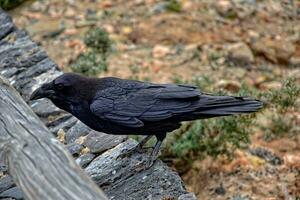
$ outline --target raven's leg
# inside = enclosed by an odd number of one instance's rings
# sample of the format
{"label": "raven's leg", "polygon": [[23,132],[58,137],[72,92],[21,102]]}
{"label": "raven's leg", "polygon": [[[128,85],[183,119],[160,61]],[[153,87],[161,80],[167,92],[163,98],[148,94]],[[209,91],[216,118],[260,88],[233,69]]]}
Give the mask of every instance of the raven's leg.
{"label": "raven's leg", "polygon": [[147,168],[150,168],[154,163],[158,157],[158,154],[162,143],[166,136],[166,134],[161,134],[163,135],[156,135],[157,141],[152,152],[151,153],[150,157],[146,165]]}
{"label": "raven's leg", "polygon": [[131,155],[135,153],[135,152],[142,153],[143,153],[143,147],[151,138],[152,136],[153,138],[153,135],[150,135],[146,136],[133,148],[125,152],[118,156],[118,157],[122,157],[123,158]]}
{"label": "raven's leg", "polygon": [[143,146],[154,136],[152,135],[147,135],[149,136],[145,136],[138,144],[133,150],[134,151],[138,151],[136,152],[142,153],[143,151]]}

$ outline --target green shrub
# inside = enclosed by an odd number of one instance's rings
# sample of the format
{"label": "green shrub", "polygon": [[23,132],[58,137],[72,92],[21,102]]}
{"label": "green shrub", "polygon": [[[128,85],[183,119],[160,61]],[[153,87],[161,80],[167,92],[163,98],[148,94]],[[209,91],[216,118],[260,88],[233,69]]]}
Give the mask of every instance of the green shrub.
{"label": "green shrub", "polygon": [[112,46],[112,42],[109,37],[108,33],[104,30],[100,28],[93,28],[87,32],[84,38],[84,42],[86,45],[88,47],[92,49],[97,53],[102,56],[102,59],[106,61],[107,57],[111,51]]}
{"label": "green shrub", "polygon": [[181,12],[181,3],[177,0],[170,0],[166,1],[168,2],[166,6],[166,10],[173,12]]}
{"label": "green shrub", "polygon": [[19,5],[24,2],[26,1],[24,0],[0,0],[0,7],[5,10],[8,10],[13,8]]}
{"label": "green shrub", "polygon": [[91,52],[87,52],[80,55],[79,56],[76,61],[71,67],[74,72],[81,73],[90,76],[97,74],[104,71],[107,71],[108,65],[99,55],[94,52],[96,51],[89,51]]}
{"label": "green shrub", "polygon": [[297,85],[295,81],[295,79],[290,78],[283,82],[283,85],[280,89],[276,90],[274,89],[262,95],[263,96],[267,99],[268,102],[270,102],[270,106],[272,106],[276,108],[281,112],[283,112],[287,110],[289,108],[295,106],[297,98],[299,97],[300,91],[300,86]]}
{"label": "green shrub", "polygon": [[174,143],[172,143],[170,149],[171,153],[184,159],[197,158],[203,158],[206,156],[211,156],[215,157],[221,154],[225,154],[230,156],[234,149],[246,146],[250,141],[249,136],[250,138],[251,131],[250,126],[253,125],[253,115],[247,116],[234,116],[217,118],[211,119],[201,120],[193,122],[189,129],[184,133],[177,136],[175,132]]}
{"label": "green shrub", "polygon": [[86,46],[88,47],[87,52],[85,52],[79,55],[75,62],[71,65],[71,69],[75,72],[81,73],[90,76],[95,75],[108,69],[108,64],[107,59],[112,50],[112,42],[109,37],[108,33],[104,30],[100,28],[92,28],[85,34],[84,41]]}

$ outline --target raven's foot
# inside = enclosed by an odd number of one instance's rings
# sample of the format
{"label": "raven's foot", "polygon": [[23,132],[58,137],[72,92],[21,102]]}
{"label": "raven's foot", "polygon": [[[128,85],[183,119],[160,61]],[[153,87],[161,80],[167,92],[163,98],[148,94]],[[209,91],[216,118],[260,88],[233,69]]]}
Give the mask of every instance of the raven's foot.
{"label": "raven's foot", "polygon": [[143,169],[148,169],[153,166],[153,165],[157,159],[158,158],[158,154],[162,141],[160,140],[158,140],[155,145],[153,151],[152,151],[150,156],[147,161],[145,165],[145,168]]}
{"label": "raven's foot", "polygon": [[[152,136],[153,135],[149,135],[145,137],[136,145],[137,146],[131,149],[126,152],[123,153],[123,151],[118,157],[118,158],[122,158],[131,156],[132,155],[137,152],[140,153],[145,153],[147,151],[145,147],[144,149],[143,147]],[[151,146],[150,148],[152,148]]]}
{"label": "raven's foot", "polygon": [[145,169],[148,169],[153,166],[153,165],[157,159],[158,158],[154,158],[151,156],[147,161],[145,165]]}

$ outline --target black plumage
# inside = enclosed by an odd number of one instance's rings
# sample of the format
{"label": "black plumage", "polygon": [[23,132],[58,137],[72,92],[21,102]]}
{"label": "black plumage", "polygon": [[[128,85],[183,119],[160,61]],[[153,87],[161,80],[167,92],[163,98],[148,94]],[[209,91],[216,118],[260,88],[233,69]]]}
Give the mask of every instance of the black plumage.
{"label": "black plumage", "polygon": [[238,114],[243,113],[249,113],[257,111],[263,106],[262,102],[251,98],[244,97],[222,96],[218,96],[202,93],[197,87],[186,85],[164,84],[157,84],[109,77],[105,78],[90,78],[72,73],[67,73],[57,78],[53,81],[43,85],[32,94],[31,99],[48,98],[58,107],[72,114],[92,129],[110,134],[130,135],[128,134],[146,135],[150,136],[141,141],[135,150],[140,150],[147,141],[153,135],[157,137],[157,143],[153,151],[149,164],[149,167],[156,158],[160,146],[167,133],[179,128],[182,121],[186,121]]}

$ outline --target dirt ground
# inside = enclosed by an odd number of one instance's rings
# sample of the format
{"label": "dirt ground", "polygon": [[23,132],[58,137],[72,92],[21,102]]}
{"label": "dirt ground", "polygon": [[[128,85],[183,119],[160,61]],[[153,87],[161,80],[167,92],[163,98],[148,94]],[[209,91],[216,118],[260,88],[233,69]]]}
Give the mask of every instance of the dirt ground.
{"label": "dirt ground", "polygon": [[[69,67],[79,54],[86,49],[83,40],[84,33],[91,27],[96,26],[104,28],[109,34],[114,43],[114,50],[109,59],[109,67],[107,72],[100,73],[98,77],[107,76],[114,76],[163,83],[179,80],[191,80],[198,77],[209,77],[214,85],[228,90],[234,90],[241,87],[242,82],[261,90],[267,91],[281,86],[281,81],[289,77],[294,77],[299,85],[300,74],[300,1],[286,0],[221,0],[217,1],[197,0],[179,0],[180,9],[170,8],[170,1],[146,0],[85,0],[81,1],[67,0],[42,0],[28,2],[11,12],[15,23],[29,32],[35,41],[41,44],[53,60],[65,71],[70,71]],[[252,143],[247,150],[236,150],[233,160],[228,160],[223,157],[216,159],[209,158],[194,161],[191,168],[184,171],[181,175],[189,190],[194,192],[199,199],[251,199],[255,200],[300,199],[300,113],[297,106],[289,111],[288,115],[296,118],[293,136],[287,134],[269,141],[264,140],[264,133],[259,129],[252,135]],[[258,120],[265,121],[262,112]]]}

